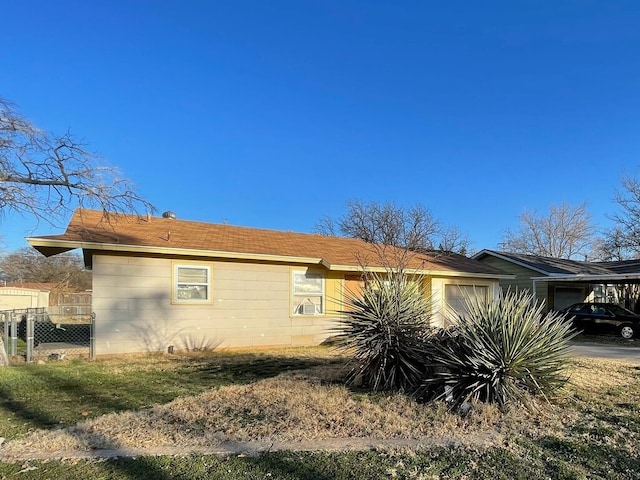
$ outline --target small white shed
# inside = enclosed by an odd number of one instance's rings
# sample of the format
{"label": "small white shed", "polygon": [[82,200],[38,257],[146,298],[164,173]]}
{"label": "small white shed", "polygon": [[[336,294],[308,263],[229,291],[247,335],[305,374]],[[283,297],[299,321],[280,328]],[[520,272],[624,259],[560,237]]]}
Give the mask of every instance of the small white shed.
{"label": "small white shed", "polygon": [[5,310],[24,309],[29,308],[48,307],[49,303],[49,291],[36,289],[12,287],[0,287],[0,311]]}

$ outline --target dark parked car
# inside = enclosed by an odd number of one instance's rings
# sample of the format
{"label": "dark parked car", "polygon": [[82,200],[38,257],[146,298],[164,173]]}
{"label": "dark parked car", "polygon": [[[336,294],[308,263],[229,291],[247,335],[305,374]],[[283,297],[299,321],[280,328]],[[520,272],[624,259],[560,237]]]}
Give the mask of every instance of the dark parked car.
{"label": "dark parked car", "polygon": [[577,303],[560,311],[561,313],[566,314],[567,318],[573,318],[573,324],[576,329],[589,333],[613,333],[621,336],[626,339],[630,339],[636,336],[640,335],[640,316],[627,309],[616,304],[608,303]]}

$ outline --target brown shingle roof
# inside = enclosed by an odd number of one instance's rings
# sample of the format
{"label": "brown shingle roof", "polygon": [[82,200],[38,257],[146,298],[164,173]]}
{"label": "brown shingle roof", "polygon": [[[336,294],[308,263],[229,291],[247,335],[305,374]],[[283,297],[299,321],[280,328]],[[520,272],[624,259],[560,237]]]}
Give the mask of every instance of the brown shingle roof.
{"label": "brown shingle roof", "polygon": [[[351,266],[384,267],[395,263],[401,258],[408,258],[407,267],[415,269],[471,273],[492,276],[503,274],[499,270],[461,255],[437,253],[429,254],[412,254],[408,257],[403,250],[391,247],[376,246],[357,239],[251,228],[156,217],[144,217],[132,215],[112,214],[106,217],[99,210],[76,210],[64,234],[34,238],[32,244],[36,245],[38,239],[68,242],[76,247],[91,248],[91,244],[100,245],[102,250],[108,249],[105,245],[140,247],[152,249],[173,249],[210,252],[210,257],[215,257],[215,252],[225,252],[229,254],[256,255],[317,259],[330,267]],[[385,261],[381,259],[380,252],[384,252]]]}
{"label": "brown shingle roof", "polygon": [[[539,272],[545,275],[569,275],[573,274],[590,275],[604,275],[614,273],[623,273],[614,271],[611,264],[619,264],[619,262],[591,262],[557,258],[544,256],[497,251],[485,249],[474,256],[477,260],[490,256],[496,257],[510,262],[518,264]],[[634,271],[638,271],[637,267]]]}

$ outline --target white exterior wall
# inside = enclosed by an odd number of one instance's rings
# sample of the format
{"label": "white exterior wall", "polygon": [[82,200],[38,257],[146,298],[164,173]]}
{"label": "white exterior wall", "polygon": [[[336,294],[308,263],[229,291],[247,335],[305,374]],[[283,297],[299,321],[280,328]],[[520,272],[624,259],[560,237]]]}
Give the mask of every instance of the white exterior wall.
{"label": "white exterior wall", "polygon": [[328,316],[291,316],[291,267],[287,265],[221,262],[202,262],[212,267],[211,304],[172,304],[172,265],[179,261],[170,259],[95,255],[93,259],[93,310],[96,315],[95,339],[96,355],[156,351],[166,351],[171,344],[178,350],[188,346],[211,342],[223,347],[318,344],[327,337],[332,318]]}

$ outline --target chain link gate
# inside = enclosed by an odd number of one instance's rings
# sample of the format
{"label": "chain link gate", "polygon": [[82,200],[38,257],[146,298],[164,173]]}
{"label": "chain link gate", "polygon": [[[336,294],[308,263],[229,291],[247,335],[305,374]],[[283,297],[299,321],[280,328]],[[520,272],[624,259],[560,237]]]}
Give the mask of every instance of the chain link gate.
{"label": "chain link gate", "polygon": [[12,310],[0,312],[0,321],[2,325],[3,339],[8,356],[24,356],[26,362],[54,360],[63,360],[69,358],[95,358],[94,343],[95,314],[77,316],[71,315],[50,314],[44,307],[35,309]]}

